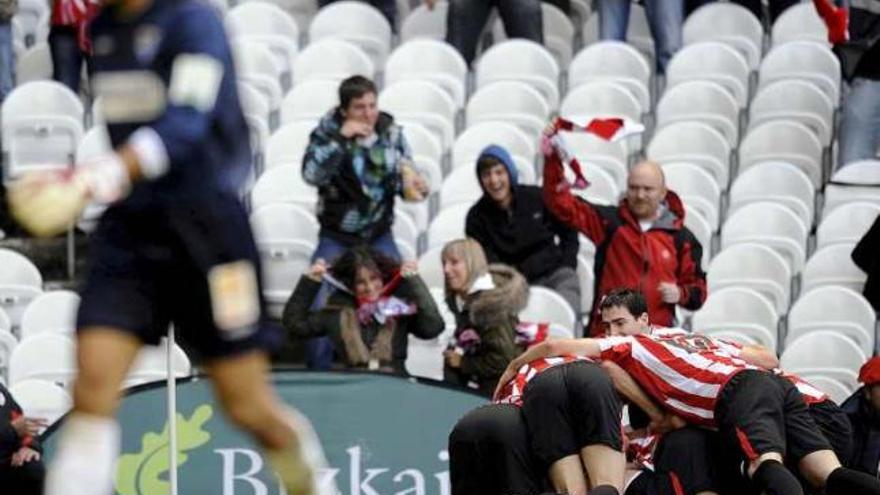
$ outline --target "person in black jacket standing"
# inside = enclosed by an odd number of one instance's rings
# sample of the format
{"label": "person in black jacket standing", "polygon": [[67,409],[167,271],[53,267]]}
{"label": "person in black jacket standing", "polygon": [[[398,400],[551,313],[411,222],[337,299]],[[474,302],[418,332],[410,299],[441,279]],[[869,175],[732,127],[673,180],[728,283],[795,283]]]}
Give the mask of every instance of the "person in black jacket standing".
{"label": "person in black jacket standing", "polygon": [[858,243],[851,254],[852,259],[859,268],[867,274],[867,279],[863,291],[866,298],[871,304],[876,311],[880,311],[880,216],[875,220],[871,227]]}
{"label": "person in black jacket standing", "polygon": [[541,187],[517,184],[517,169],[509,153],[500,146],[490,145],[481,152],[476,165],[476,172],[484,193],[481,199],[469,210],[466,221],[466,235],[478,241],[482,246],[490,263],[502,263],[512,266],[525,276],[529,284],[547,287],[561,294],[571,306],[576,314],[580,314],[580,289],[576,271],[577,263],[578,240],[576,231],[562,224],[544,205]]}
{"label": "person in black jacket standing", "polygon": [[42,419],[26,417],[23,412],[6,387],[0,384],[0,492],[20,495],[42,495],[45,470],[41,457],[41,448],[37,440],[37,434],[47,423]]}

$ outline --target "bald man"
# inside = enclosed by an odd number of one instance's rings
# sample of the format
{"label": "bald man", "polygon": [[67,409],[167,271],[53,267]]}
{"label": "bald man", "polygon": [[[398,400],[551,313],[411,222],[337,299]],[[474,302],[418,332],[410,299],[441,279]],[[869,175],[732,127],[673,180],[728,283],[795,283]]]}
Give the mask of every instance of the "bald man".
{"label": "bald man", "polygon": [[605,294],[616,288],[626,287],[638,290],[646,296],[650,320],[659,326],[674,326],[676,304],[691,310],[699,309],[707,296],[705,274],[701,267],[702,247],[691,231],[684,226],[685,209],[682,202],[676,194],[666,188],[663,172],[657,163],[645,160],[635,165],[628,176],[626,194],[617,207],[595,204],[573,195],[564,177],[562,163],[554,151],[545,157],[543,196],[547,207],[559,220],[584,234],[596,245],[595,265],[596,291],[590,320],[589,335],[597,336],[605,333],[598,310],[599,304]]}

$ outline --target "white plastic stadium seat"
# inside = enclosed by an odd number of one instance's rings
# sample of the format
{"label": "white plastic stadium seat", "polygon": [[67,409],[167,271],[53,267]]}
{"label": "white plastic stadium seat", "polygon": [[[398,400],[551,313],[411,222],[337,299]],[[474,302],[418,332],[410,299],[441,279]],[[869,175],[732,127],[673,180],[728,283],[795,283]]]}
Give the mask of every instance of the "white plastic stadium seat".
{"label": "white plastic stadium seat", "polygon": [[53,63],[49,46],[47,42],[41,42],[27,48],[21,55],[16,58],[16,80],[18,85],[33,81],[46,80],[51,80],[53,71]]}
{"label": "white plastic stadium seat", "polygon": [[666,179],[667,188],[679,195],[686,205],[700,212],[710,224],[713,231],[717,231],[720,224],[720,205],[721,191],[716,181],[708,172],[696,165],[685,162],[664,163],[662,169]]}
{"label": "white plastic stadium seat", "polygon": [[17,332],[25,308],[32,300],[42,293],[42,277],[36,266],[27,258],[17,252],[8,249],[0,248],[0,309],[4,310],[12,323],[13,332]]}
{"label": "white plastic stadium seat", "polygon": [[74,292],[65,290],[58,290],[43,293],[28,305],[23,314],[21,324],[21,338],[26,339],[43,332],[56,332],[70,336],[74,334],[76,327],[76,317],[80,302],[80,296]]}
{"label": "white plastic stadium seat", "polygon": [[342,39],[358,46],[370,56],[376,67],[382,67],[390,51],[392,32],[391,27],[384,15],[376,8],[368,4],[354,1],[342,1],[332,3],[321,8],[311,22],[309,29],[309,38],[312,43],[329,38],[334,39]]}
{"label": "white plastic stadium seat", "polygon": [[238,82],[237,86],[240,104],[250,132],[250,144],[255,155],[261,155],[263,152],[268,139],[273,115],[269,103],[268,98],[254,86],[245,82]]}
{"label": "white plastic stadium seat", "polygon": [[531,161],[536,153],[536,143],[521,129],[512,123],[497,121],[490,121],[474,125],[469,127],[456,138],[452,152],[452,163],[453,167],[466,165],[470,167],[474,166],[479,155],[487,146],[494,144],[505,148],[511,155],[520,156]]}
{"label": "white plastic stadium seat", "polygon": [[605,80],[600,80],[579,85],[567,93],[560,107],[559,115],[569,118],[578,116],[603,117],[625,117],[637,122],[641,120],[642,109],[639,102],[632,92],[628,90],[624,84]]}
{"label": "white plastic stadium seat", "polygon": [[808,260],[802,273],[802,291],[808,291],[817,287],[830,286],[839,286],[848,288],[858,292],[862,291],[867,275],[861,269],[856,266],[851,257],[855,244],[845,243],[840,243],[827,246],[816,250]]}
{"label": "white plastic stadium seat", "polygon": [[241,37],[233,38],[230,42],[236,69],[236,74],[238,81],[251,85],[267,98],[271,111],[278,111],[283,96],[282,77],[284,73],[284,66],[278,61],[270,48],[260,42]]}
{"label": "white plastic stadium seat", "polygon": [[466,107],[466,121],[468,126],[488,121],[503,121],[515,124],[536,140],[548,122],[551,112],[551,107],[541,93],[526,83],[519,81],[509,81],[494,82],[483,86],[471,96]]}
{"label": "white plastic stadium seat", "polygon": [[705,269],[709,264],[712,253],[712,243],[713,231],[710,223],[699,211],[685,206],[685,215],[684,226],[692,232],[701,246],[702,250],[701,266]]}
{"label": "white plastic stadium seat", "polygon": [[760,243],[772,248],[784,256],[794,274],[799,274],[804,265],[808,232],[806,225],[788,208],[780,204],[772,202],[755,202],[744,206],[729,216],[722,227],[721,234],[721,246],[722,250],[735,244],[747,242]]}
{"label": "white plastic stadium seat", "polygon": [[448,9],[449,7],[448,2],[440,0],[436,2],[433,8],[429,9],[426,4],[421,4],[410,12],[403,20],[400,31],[400,37],[404,42],[418,38],[426,38],[441,41],[445,39],[446,35],[446,22]]}
{"label": "white plastic stadium seat", "polygon": [[825,217],[837,207],[847,202],[865,201],[880,204],[880,159],[876,160],[864,160],[847,164],[839,164],[839,168],[835,171],[826,187],[825,196],[825,203],[822,213]]}
{"label": "white plastic stadium seat", "polygon": [[610,40],[606,40],[588,45],[577,54],[568,68],[568,88],[575,88],[581,84],[591,82],[595,80],[610,80],[621,84],[631,91],[640,103],[643,113],[650,109],[650,100],[651,68],[644,55],[627,43]]}
{"label": "white plastic stadium seat", "polygon": [[[571,19],[559,7],[545,2],[541,2],[543,31],[543,45],[561,68],[569,65],[572,58],[575,29]],[[508,39],[504,28],[503,21],[500,16],[496,16],[491,30],[493,41],[496,45]]]}
{"label": "white plastic stadium seat", "polygon": [[310,211],[314,210],[318,199],[317,188],[308,184],[303,180],[301,172],[302,167],[297,164],[284,164],[266,170],[256,182],[251,192],[251,206],[255,211],[263,206],[275,203],[294,203]]}
{"label": "white plastic stadium seat", "polygon": [[265,153],[265,165],[267,169],[282,164],[294,164],[301,165],[312,133],[317,126],[317,121],[296,121],[284,125],[271,134],[267,143]]}
{"label": "white plastic stadium seat", "polygon": [[720,41],[738,50],[747,60],[751,69],[756,70],[761,59],[763,44],[763,28],[760,22],[751,11],[740,5],[732,3],[710,3],[702,6],[688,16],[682,27],[683,43],[686,45],[703,41]]}
{"label": "white plastic stadium seat", "polygon": [[520,320],[529,322],[540,323],[552,323],[560,325],[572,332],[576,321],[576,316],[574,311],[566,300],[554,290],[548,288],[537,286],[530,286],[529,291],[528,304],[519,314]]}
{"label": "white plastic stadium seat", "polygon": [[368,55],[356,45],[340,39],[324,39],[319,41],[314,41],[304,48],[298,55],[295,63],[293,76],[294,84],[311,79],[343,80],[353,75],[361,75],[368,78],[374,78],[375,65]]}
{"label": "white plastic stadium seat", "polygon": [[433,82],[446,90],[456,103],[458,108],[463,108],[466,102],[467,64],[459,53],[450,45],[442,41],[427,39],[415,39],[399,45],[391,54],[385,66],[385,84],[390,85],[400,81],[412,79]]}
{"label": "white plastic stadium seat", "polygon": [[409,122],[404,124],[398,122],[402,127],[404,136],[412,152],[414,157],[423,157],[436,163],[438,168],[442,162],[443,156],[445,150],[439,138],[422,125],[414,122]]}
{"label": "white plastic stadium seat", "polygon": [[783,257],[771,248],[758,243],[743,243],[731,246],[723,250],[715,256],[707,270],[707,280],[710,292],[727,287],[739,287],[752,289],[760,293],[772,303],[779,314],[786,314],[791,298],[791,270]]}
{"label": "white plastic stadium seat", "polygon": [[814,387],[819,389],[830,397],[832,401],[839,405],[843,403],[846,399],[850,397],[855,390],[848,387],[839,381],[835,379],[822,375],[811,375],[800,375],[800,377]]}
{"label": "white plastic stadium seat", "polygon": [[404,122],[413,121],[423,125],[440,139],[444,147],[449,147],[454,139],[455,129],[456,106],[454,101],[443,88],[431,82],[419,80],[405,80],[389,86],[382,90],[379,96],[379,108],[392,114],[396,120]]}
{"label": "white plastic stadium seat", "polygon": [[560,97],[558,87],[560,69],[552,54],[541,45],[533,41],[522,39],[512,39],[494,45],[485,52],[478,60],[475,67],[476,81],[476,87],[479,89],[498,81],[517,81],[525,83],[539,92],[544,98],[552,110],[558,107]]}
{"label": "white plastic stadium seat", "polygon": [[726,190],[728,185],[730,170],[730,160],[731,148],[728,142],[720,132],[705,123],[695,122],[676,122],[656,131],[646,150],[648,158],[662,163],[675,162],[687,162],[698,166],[709,173],[716,181],[721,189]]}
{"label": "white plastic stadium seat", "polygon": [[582,162],[589,162],[601,168],[612,176],[619,190],[625,190],[628,173],[628,151],[625,141],[607,141],[592,134],[581,132],[560,132],[560,136],[574,155]]}
{"label": "white plastic stadium seat", "polygon": [[817,190],[821,186],[822,178],[822,166],[823,146],[816,134],[803,124],[789,120],[772,120],[759,125],[749,130],[740,145],[740,173],[761,162],[770,161],[778,161],[787,162],[797,166],[806,173]]}
{"label": "white plastic stadium seat", "polygon": [[339,105],[338,92],[339,82],[334,80],[308,80],[299,83],[286,94],[281,103],[281,125],[300,120],[316,121]]}
{"label": "white plastic stadium seat", "polygon": [[814,289],[802,295],[791,308],[788,317],[788,327],[786,342],[791,342],[806,334],[819,330],[828,330],[851,338],[866,355],[872,355],[874,348],[874,333],[876,317],[872,307],[862,294],[845,287],[826,286]]}
{"label": "white plastic stadium seat", "polygon": [[688,80],[707,80],[717,82],[727,89],[735,98],[740,108],[746,108],[748,100],[749,77],[750,69],[746,58],[740,53],[726,44],[715,41],[706,41],[686,45],[673,56],[667,67],[667,88],[674,86]]}
{"label": "white plastic stadium seat", "polygon": [[436,288],[443,289],[445,285],[445,278],[442,264],[441,253],[445,243],[430,248],[419,256],[418,265],[419,274],[427,286],[431,288]]}
{"label": "white plastic stadium seat", "polygon": [[840,206],[824,218],[818,226],[816,234],[817,249],[837,243],[856,243],[862,238],[880,214],[880,205],[867,202],[853,202]]}
{"label": "white plastic stadium seat", "polygon": [[815,85],[806,81],[794,79],[785,79],[768,84],[761,89],[751,103],[749,125],[753,127],[770,120],[787,119],[798,121],[804,124],[816,133],[823,145],[830,146],[832,138],[835,104]]}
{"label": "white plastic stadium seat", "polygon": [[776,46],[793,41],[810,41],[827,44],[827,28],[813,5],[807,1],[787,7],[773,24],[771,32],[772,46]]}
{"label": "white plastic stadium seat", "polygon": [[737,145],[739,138],[739,109],[733,96],[719,84],[711,81],[695,80],[681,83],[668,89],[659,100],[656,110],[656,119],[658,127],[662,127],[671,123],[679,121],[692,121],[703,122],[715,128],[725,136],[732,147]]}
{"label": "white plastic stadium seat", "polygon": [[399,214],[395,213],[392,226],[392,233],[395,241],[401,241],[405,242],[411,246],[418,246],[419,231],[413,220],[407,214]]}
{"label": "white plastic stadium seat", "polygon": [[270,317],[280,319],[284,307],[301,275],[307,271],[311,264],[311,256],[317,246],[313,243],[294,238],[277,236],[279,237],[258,238],[256,243],[261,259],[263,278],[263,292],[267,305],[267,312]]}
{"label": "white plastic stadium seat", "polygon": [[8,384],[8,370],[10,358],[13,350],[18,344],[18,340],[11,331],[11,323],[5,315],[5,312],[1,318],[6,318],[6,322],[1,322],[9,328],[0,328],[0,377],[4,384]]}
{"label": "white plastic stadium seat", "polygon": [[283,86],[289,86],[291,79],[294,61],[299,49],[299,29],[293,17],[278,6],[265,2],[251,2],[238,5],[230,10],[225,17],[225,21],[232,36],[241,37],[263,44],[270,49],[275,59],[280,65],[284,75]]}
{"label": "white plastic stadium seat", "polygon": [[465,224],[467,213],[472,205],[468,203],[462,203],[446,207],[437,214],[429,225],[427,233],[428,247],[431,248],[444,245],[449,241],[465,237]]}
{"label": "white plastic stadium seat", "polygon": [[762,162],[742,172],[734,181],[730,190],[728,215],[747,204],[759,201],[772,201],[789,207],[808,226],[813,225],[815,193],[813,185],[807,175],[800,169],[792,164],[781,162]]}
{"label": "white plastic stadium seat", "polygon": [[595,277],[593,263],[581,254],[577,255],[577,273],[580,289],[580,304],[582,314],[589,316],[594,300],[595,284]]}
{"label": "white plastic stadium seat", "polygon": [[18,3],[17,13],[14,16],[14,20],[20,29],[25,38],[34,38],[41,29],[41,24],[47,23],[50,12],[49,4],[38,0],[23,0]]}
{"label": "white plastic stadium seat", "polygon": [[867,357],[853,340],[834,331],[825,331],[819,330],[804,335],[788,344],[780,359],[780,367],[787,371],[801,375],[820,375],[835,379],[853,390],[857,387],[857,373]]}
{"label": "white plastic stadium seat", "polygon": [[22,409],[24,415],[33,418],[44,418],[49,426],[54,423],[69,411],[72,406],[72,398],[64,388],[55,383],[42,379],[25,379],[16,383],[9,388],[10,393]]}
{"label": "white plastic stadium seat", "polygon": [[436,380],[442,380],[444,362],[443,353],[446,349],[446,342],[442,342],[439,338],[424,340],[419,339],[410,334],[408,339],[407,358],[405,364],[407,371],[414,376]]}
{"label": "white plastic stadium seat", "polygon": [[[317,12],[317,3],[313,0],[239,0],[237,4],[257,2],[265,2],[273,4],[279,7],[292,16],[296,22],[300,32],[305,32],[311,20]],[[221,2],[226,0],[215,0]]]}
{"label": "white plastic stadium seat", "polygon": [[[644,7],[640,4],[631,5],[629,20],[626,37],[628,43],[632,45],[649,56],[653,58],[655,51],[653,38]],[[598,13],[594,13],[593,17],[598,18]]]}
{"label": "white plastic stadium seat", "polygon": [[717,332],[736,332],[750,337],[772,350],[776,351],[778,340],[778,315],[771,302],[754,290],[738,287],[730,287],[711,292],[700,310],[696,311],[693,316],[692,325],[694,331],[712,336]]}
{"label": "white plastic stadium seat", "polygon": [[[607,205],[616,205],[620,199],[621,193],[613,177],[600,167],[588,162],[581,162],[582,171],[585,178],[589,183],[588,187],[584,189],[572,189],[571,193],[593,203]],[[567,166],[564,171],[566,180],[573,184],[575,178],[573,173]]]}
{"label": "white plastic stadium seat", "polygon": [[66,336],[50,332],[36,335],[20,342],[15,348],[10,359],[9,374],[10,385],[14,385],[22,380],[32,378],[48,380],[67,388],[71,385],[76,372],[75,351],[75,345],[74,340]]}
{"label": "white plastic stadium seat", "polygon": [[250,216],[250,221],[257,241],[284,239],[285,240],[298,240],[313,244],[317,244],[319,228],[318,221],[312,213],[301,206],[290,203],[270,203],[253,211]]}
{"label": "white plastic stadium seat", "polygon": [[70,166],[76,149],[83,132],[83,107],[79,99],[72,91],[62,84],[54,81],[34,81],[16,87],[3,102],[0,108],[0,118],[2,122],[2,147],[5,165],[4,181],[8,181],[29,170],[48,169],[63,169]]}
{"label": "white plastic stadium seat", "polygon": [[0,331],[4,331],[11,332],[12,328],[12,321],[3,309],[0,309]]}
{"label": "white plastic stadium seat", "polygon": [[811,41],[792,41],[775,47],[768,52],[762,61],[759,71],[759,89],[774,81],[788,79],[798,79],[807,81],[817,85],[829,98],[836,107],[840,99],[841,73],[839,60],[826,45]]}
{"label": "white plastic stadium seat", "polygon": [[[152,381],[166,380],[168,373],[168,342],[164,337],[157,346],[148,345],[142,347],[131,367],[124,382],[124,387],[129,387]],[[175,378],[188,377],[192,371],[190,359],[180,346],[175,344],[171,352],[171,362]]]}

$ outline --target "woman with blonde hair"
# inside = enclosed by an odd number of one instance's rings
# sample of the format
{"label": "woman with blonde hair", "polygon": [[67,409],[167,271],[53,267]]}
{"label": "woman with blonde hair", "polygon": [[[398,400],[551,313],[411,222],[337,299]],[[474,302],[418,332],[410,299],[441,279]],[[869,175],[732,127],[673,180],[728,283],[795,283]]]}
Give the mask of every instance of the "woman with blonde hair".
{"label": "woman with blonde hair", "polygon": [[519,313],[526,305],[528,298],[528,286],[524,277],[511,267],[501,264],[488,264],[482,246],[472,238],[453,240],[445,245],[441,253],[445,283],[446,303],[456,319],[455,342],[444,354],[444,380],[464,386],[473,386],[489,396],[508,363],[522,351],[515,341]]}

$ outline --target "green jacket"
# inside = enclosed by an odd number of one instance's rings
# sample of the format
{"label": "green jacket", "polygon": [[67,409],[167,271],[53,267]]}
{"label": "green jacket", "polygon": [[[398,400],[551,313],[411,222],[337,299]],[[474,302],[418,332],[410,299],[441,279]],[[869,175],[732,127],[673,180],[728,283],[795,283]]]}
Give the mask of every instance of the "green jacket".
{"label": "green jacket", "polygon": [[528,299],[528,285],[524,277],[513,268],[502,264],[490,264],[489,269],[495,288],[474,293],[468,296],[460,308],[456,298],[447,298],[447,304],[456,318],[456,334],[457,339],[464,331],[471,329],[479,335],[479,344],[470,349],[463,355],[460,368],[455,371],[447,366],[444,372],[446,379],[464,385],[469,381],[474,381],[482,392],[489,393],[493,391],[498,380],[511,360],[520,354],[523,350],[515,341],[518,313],[526,306]]}
{"label": "green jacket", "polygon": [[349,367],[366,367],[369,360],[375,358],[383,370],[406,374],[405,366],[409,333],[421,339],[431,339],[438,336],[443,330],[445,325],[428,288],[419,276],[404,278],[393,294],[404,301],[416,305],[418,309],[416,313],[391,320],[383,325],[373,320],[363,327],[356,318],[356,301],[350,294],[337,290],[330,295],[324,307],[316,311],[309,310],[322,284],[302,275],[282,314],[282,324],[289,337],[299,339],[323,336],[330,336],[338,351],[345,356]]}

